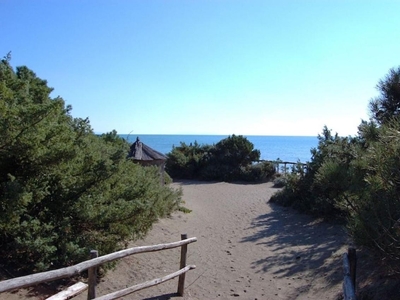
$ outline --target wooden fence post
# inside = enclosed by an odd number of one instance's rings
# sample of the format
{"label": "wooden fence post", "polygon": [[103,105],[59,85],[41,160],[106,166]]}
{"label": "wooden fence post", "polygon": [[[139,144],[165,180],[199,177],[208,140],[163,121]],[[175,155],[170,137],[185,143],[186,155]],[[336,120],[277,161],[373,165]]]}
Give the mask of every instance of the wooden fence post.
{"label": "wooden fence post", "polygon": [[[96,298],[96,291],[95,291],[97,280],[97,267],[92,267],[88,269],[88,292],[87,299],[90,300]],[[91,259],[99,257],[98,256],[98,251],[96,250],[91,250],[90,253],[90,257]]]}
{"label": "wooden fence post", "polygon": [[[183,296],[184,294],[185,272],[179,276],[178,287],[178,288],[177,292],[179,296]],[[181,246],[181,254],[180,265],[180,269],[184,268],[186,265],[187,248],[187,244]],[[181,240],[183,240],[187,239],[187,234],[181,234]]]}
{"label": "wooden fence post", "polygon": [[357,262],[356,249],[354,248],[349,248],[348,251],[348,255],[350,271],[350,275],[354,290],[356,293],[356,266]]}

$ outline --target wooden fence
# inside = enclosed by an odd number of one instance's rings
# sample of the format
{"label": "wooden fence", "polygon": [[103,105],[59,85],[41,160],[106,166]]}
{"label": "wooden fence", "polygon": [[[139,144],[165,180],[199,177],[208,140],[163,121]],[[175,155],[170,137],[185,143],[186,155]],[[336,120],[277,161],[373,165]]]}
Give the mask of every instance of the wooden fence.
{"label": "wooden fence", "polygon": [[[71,289],[77,291],[71,292],[76,294],[87,288],[88,290],[88,299],[96,299],[107,300],[116,299],[132,293],[164,282],[179,276],[178,287],[177,291],[178,295],[183,296],[184,290],[185,273],[190,270],[196,268],[195,264],[186,266],[187,245],[197,241],[197,237],[187,238],[187,234],[181,234],[181,241],[157,245],[136,247],[123,250],[102,256],[97,257],[97,251],[91,250],[91,259],[75,265],[68,267],[51,271],[34,274],[7,280],[0,282],[0,293],[26,287],[32,286],[37,284],[75,276],[83,271],[88,270],[88,286],[81,283],[79,289],[77,286]],[[181,251],[180,270],[165,276],[139,284],[96,298],[96,293],[95,289],[96,285],[97,267],[105,263],[114,261],[121,258],[135,254],[158,251],[175,248],[181,246]],[[63,298],[58,298],[54,296],[48,299],[66,299],[71,297],[71,293]],[[64,291],[60,293],[66,293]]]}
{"label": "wooden fence", "polygon": [[349,248],[347,254],[346,252],[343,256],[343,273],[344,277],[343,286],[343,292],[344,300],[356,300],[356,266],[357,262],[356,251],[354,248]]}
{"label": "wooden fence", "polygon": [[[305,163],[295,162],[283,161],[277,160],[273,161],[269,160],[260,160],[257,162],[262,162],[266,161],[269,162],[275,166],[275,169],[277,173],[282,173],[286,174],[290,167],[292,168],[297,165],[297,166],[301,166],[303,169],[303,170],[307,171],[307,164]],[[289,164],[289,168],[288,166]]]}

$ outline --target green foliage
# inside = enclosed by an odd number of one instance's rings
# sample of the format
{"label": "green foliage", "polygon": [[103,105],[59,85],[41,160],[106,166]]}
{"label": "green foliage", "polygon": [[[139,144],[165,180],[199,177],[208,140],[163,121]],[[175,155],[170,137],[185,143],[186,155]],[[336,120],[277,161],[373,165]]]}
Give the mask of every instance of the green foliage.
{"label": "green foliage", "polygon": [[193,211],[183,206],[179,206],[178,210],[182,212],[188,214],[186,213],[190,213]]}
{"label": "green foliage", "polygon": [[312,150],[312,160],[308,165],[307,172],[301,175],[295,172],[287,175],[284,188],[272,197],[271,201],[317,215],[321,217],[346,219],[349,231],[356,242],[360,245],[368,246],[378,251],[383,259],[389,262],[393,269],[400,271],[400,182],[400,122],[395,120],[378,128],[372,123],[363,122],[360,126],[360,134],[356,138],[332,136],[329,130],[325,127],[323,133],[319,138],[318,148]]}
{"label": "green foliage", "polygon": [[263,162],[249,165],[245,167],[241,167],[241,176],[240,174],[241,180],[243,180],[249,182],[264,182],[268,181],[272,178],[276,171],[274,165],[270,162],[265,161]]}
{"label": "green foliage", "polygon": [[259,160],[260,156],[260,150],[254,150],[254,145],[246,138],[241,135],[237,136],[233,134],[233,135],[226,138],[218,142],[212,150],[212,158],[222,165],[232,166],[232,168],[245,167],[255,161]]}
{"label": "green foliage", "polygon": [[273,179],[274,187],[277,188],[282,188],[286,186],[287,182],[287,176],[283,176],[279,173],[279,176],[277,176],[278,174],[276,174],[274,180]]}
{"label": "green foliage", "polygon": [[388,126],[384,126],[380,128],[378,140],[369,147],[365,154],[360,159],[359,164],[363,171],[363,179],[365,183],[363,188],[354,192],[354,196],[349,207],[351,218],[349,218],[349,228],[355,240],[360,244],[368,245],[379,251],[387,261],[392,263],[392,268],[400,272],[400,157],[400,123],[396,121]]}
{"label": "green foliage", "polygon": [[[208,169],[206,168],[205,172],[200,175],[205,179],[230,181],[239,180],[246,180],[251,171],[247,170],[254,161],[258,161],[260,157],[260,150],[254,150],[254,145],[244,137],[240,135],[239,136],[233,135],[220,141],[211,149],[209,158],[208,159]],[[243,178],[242,174],[246,174]]]}
{"label": "green foliage", "polygon": [[337,135],[332,135],[330,130],[325,126],[321,135],[317,136],[319,140],[317,148],[311,149],[312,159],[307,165],[306,171],[300,166],[296,166],[292,173],[287,175],[285,188],[281,191],[277,193],[271,198],[271,202],[281,203],[287,206],[292,206],[302,211],[306,211],[320,216],[324,216],[329,218],[336,217],[344,213],[336,204],[336,203],[350,184],[348,171],[349,166],[356,154],[359,143],[358,139],[347,137],[340,137]]}
{"label": "green foliage", "polygon": [[200,145],[196,142],[187,146],[184,142],[178,147],[174,147],[171,152],[167,154],[166,170],[173,178],[190,179],[213,180],[233,181],[237,180],[254,181],[262,181],[271,177],[275,171],[272,165],[268,163],[257,164],[253,165],[252,163],[259,160],[260,154],[259,150],[254,150],[254,145],[242,136],[232,135],[214,145]]}
{"label": "green foliage", "polygon": [[398,69],[393,68],[389,70],[389,74],[387,74],[385,78],[379,81],[377,88],[380,93],[380,96],[370,101],[370,110],[373,117],[375,121],[379,124],[384,124],[391,120],[392,118],[400,115],[400,67],[396,68]]}
{"label": "green foliage", "polygon": [[126,159],[129,146],[115,131],[98,137],[94,134],[87,119],[74,118],[70,115],[71,107],[65,107],[63,99],[59,97],[52,99],[50,95],[52,89],[47,86],[47,82],[39,78],[26,67],[18,67],[15,72],[9,64],[9,59],[3,59],[0,65],[0,234],[1,254],[5,261],[21,269],[39,271],[61,266],[70,265],[88,258],[89,249],[97,249],[102,255],[123,248],[128,240],[142,237],[159,217],[163,217],[179,207],[181,192],[159,185],[158,168],[143,168]]}
{"label": "green foliage", "polygon": [[171,152],[167,154],[166,169],[167,173],[173,178],[182,179],[192,179],[197,178],[199,172],[201,168],[203,168],[207,161],[212,146],[206,145],[199,145],[195,140],[194,144],[187,145],[181,142],[180,147],[174,147]]}
{"label": "green foliage", "polygon": [[319,139],[318,147],[312,150],[312,160],[308,163],[307,172],[301,175],[294,173],[288,175],[284,189],[272,197],[271,201],[290,206],[325,217],[345,217],[349,231],[356,242],[360,245],[367,246],[377,251],[390,270],[400,272],[400,115],[400,69],[391,69],[385,80],[380,81],[378,85],[381,96],[370,102],[370,107],[374,120],[368,122],[364,121],[360,124],[358,135],[354,137],[345,137],[333,136],[329,130],[325,127]]}

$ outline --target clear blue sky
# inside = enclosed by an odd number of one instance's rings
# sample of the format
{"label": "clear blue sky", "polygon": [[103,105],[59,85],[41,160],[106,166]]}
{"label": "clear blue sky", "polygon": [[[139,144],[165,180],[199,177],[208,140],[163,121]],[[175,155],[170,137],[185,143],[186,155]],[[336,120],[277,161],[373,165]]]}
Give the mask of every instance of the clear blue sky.
{"label": "clear blue sky", "polygon": [[340,135],[354,135],[362,119],[368,119],[368,102],[378,93],[375,87],[378,81],[387,74],[389,69],[400,65],[400,1],[376,0],[288,0],[264,1],[238,0],[166,0],[162,1],[94,0],[24,0],[0,0],[0,27],[2,32],[0,40],[0,57],[12,51],[12,66],[26,65],[55,89],[52,96],[60,96],[73,107],[73,117],[88,117],[95,132],[100,133],[116,129],[118,133],[149,134],[233,134],[256,135],[317,135],[325,124]]}

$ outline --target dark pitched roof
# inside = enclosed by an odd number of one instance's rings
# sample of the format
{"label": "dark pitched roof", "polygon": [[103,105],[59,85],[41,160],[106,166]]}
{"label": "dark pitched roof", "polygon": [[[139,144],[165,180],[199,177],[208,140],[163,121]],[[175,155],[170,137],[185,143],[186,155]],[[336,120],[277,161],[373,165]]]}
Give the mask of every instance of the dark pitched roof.
{"label": "dark pitched roof", "polygon": [[128,157],[132,158],[135,160],[147,161],[160,160],[166,160],[167,158],[165,155],[151,148],[143,143],[139,140],[139,137],[137,137],[137,140],[131,145],[130,150]]}

